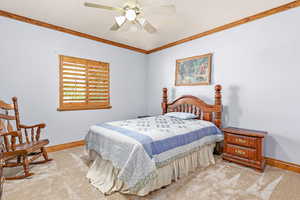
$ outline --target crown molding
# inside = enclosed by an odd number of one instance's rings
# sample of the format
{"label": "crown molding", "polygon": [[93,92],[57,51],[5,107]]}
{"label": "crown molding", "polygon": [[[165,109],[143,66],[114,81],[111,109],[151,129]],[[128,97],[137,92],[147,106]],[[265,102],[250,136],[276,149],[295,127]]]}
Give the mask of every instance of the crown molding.
{"label": "crown molding", "polygon": [[250,22],[269,16],[278,13],[300,6],[300,0],[297,0],[290,3],[262,12],[230,23],[225,25],[220,26],[204,32],[176,41],[151,50],[147,51],[147,54],[149,54],[165,49],[197,39],[209,35],[225,30],[244,24]]}
{"label": "crown molding", "polygon": [[145,54],[149,54],[181,44],[194,40],[225,30],[244,24],[275,14],[294,8],[299,7],[300,5],[300,0],[297,0],[290,3],[265,11],[259,13],[227,24],[212,29],[183,39],[149,50],[146,50],[127,45],[98,37],[84,33],[51,24],[41,21],[22,16],[12,13],[6,11],[0,10],[0,16],[8,17],[9,18],[27,23],[47,28],[58,31],[85,38],[103,43],[118,47],[127,49],[141,53]]}
{"label": "crown molding", "polygon": [[33,19],[23,16],[12,13],[6,11],[0,10],[0,16],[6,17],[9,18],[27,23],[35,25],[54,30],[62,32],[80,37],[86,38],[92,40],[103,43],[118,47],[127,49],[141,53],[147,54],[146,53],[148,52],[146,50],[134,47],[124,44],[105,39],[88,34],[80,32],[66,28],[59,26],[58,26],[41,21]]}

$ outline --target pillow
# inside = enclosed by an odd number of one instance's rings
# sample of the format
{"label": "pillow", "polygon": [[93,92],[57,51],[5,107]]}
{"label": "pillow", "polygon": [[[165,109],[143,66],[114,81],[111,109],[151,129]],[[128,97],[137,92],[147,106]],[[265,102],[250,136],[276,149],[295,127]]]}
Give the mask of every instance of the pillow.
{"label": "pillow", "polygon": [[184,120],[193,119],[197,118],[197,116],[195,114],[182,112],[169,112],[171,113],[166,113],[165,116],[172,117]]}

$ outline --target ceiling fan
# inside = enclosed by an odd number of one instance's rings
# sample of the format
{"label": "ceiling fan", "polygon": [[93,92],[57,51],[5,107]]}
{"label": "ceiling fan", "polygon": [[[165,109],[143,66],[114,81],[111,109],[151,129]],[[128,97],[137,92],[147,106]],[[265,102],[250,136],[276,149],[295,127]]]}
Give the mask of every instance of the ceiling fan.
{"label": "ceiling fan", "polygon": [[[115,22],[111,28],[109,29],[112,31],[116,31],[120,29],[124,24],[130,22],[130,23],[138,25],[149,33],[156,33],[157,29],[147,21],[144,17],[144,12],[147,11],[147,8],[141,8],[141,7],[137,0],[129,0],[122,6],[124,7],[114,7],[87,2],[83,4],[88,7],[97,8],[119,12],[121,15],[115,17]],[[157,11],[163,11],[161,12],[167,14],[171,13],[175,13],[175,6],[173,5],[159,5],[161,6],[156,6],[152,8]]]}

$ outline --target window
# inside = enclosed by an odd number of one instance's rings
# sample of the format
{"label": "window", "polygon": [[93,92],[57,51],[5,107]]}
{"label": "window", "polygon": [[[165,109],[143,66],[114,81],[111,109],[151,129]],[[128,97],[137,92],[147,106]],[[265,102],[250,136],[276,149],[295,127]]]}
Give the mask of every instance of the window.
{"label": "window", "polygon": [[85,59],[77,58],[66,56],[60,55],[60,89],[59,106],[58,111],[71,110],[75,110],[98,109],[104,109],[111,108],[110,104],[109,85],[109,64],[102,62]]}

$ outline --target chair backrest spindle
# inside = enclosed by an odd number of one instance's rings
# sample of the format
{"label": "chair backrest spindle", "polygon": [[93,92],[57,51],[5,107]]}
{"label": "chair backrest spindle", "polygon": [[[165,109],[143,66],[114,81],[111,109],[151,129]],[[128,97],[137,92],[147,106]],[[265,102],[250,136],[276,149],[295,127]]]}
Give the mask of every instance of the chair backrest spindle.
{"label": "chair backrest spindle", "polygon": [[[2,134],[2,136],[1,133],[11,132],[16,130],[20,130],[19,125],[19,115],[18,108],[17,99],[18,98],[14,97],[12,98],[13,102],[12,104],[8,104],[1,100],[0,101],[0,134],[2,137],[3,138],[2,142],[4,146],[4,151],[8,152],[10,151],[14,151],[15,147],[16,143],[17,145],[16,137],[6,135]],[[18,135],[19,143],[22,143],[22,139],[20,135],[19,137]],[[10,115],[10,111],[14,111],[13,115],[12,112]],[[15,123],[15,129],[14,127],[13,123],[14,125]]]}

